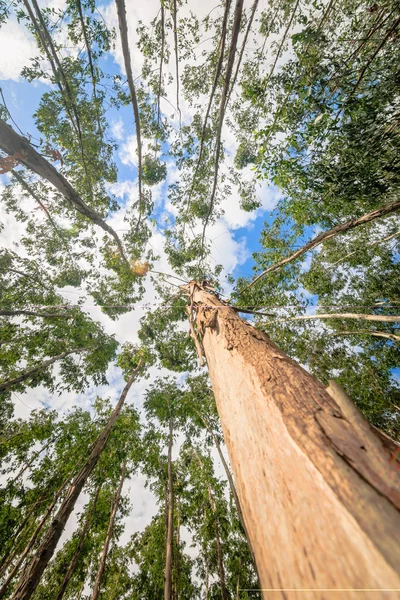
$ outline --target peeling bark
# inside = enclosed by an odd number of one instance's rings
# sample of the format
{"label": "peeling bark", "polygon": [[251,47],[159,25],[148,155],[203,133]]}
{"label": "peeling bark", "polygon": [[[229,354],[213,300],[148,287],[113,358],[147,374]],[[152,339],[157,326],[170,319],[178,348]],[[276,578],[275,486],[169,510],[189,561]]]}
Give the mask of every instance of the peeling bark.
{"label": "peeling bark", "polygon": [[[266,334],[253,328],[199,283],[191,282],[186,289],[197,312],[197,328],[202,339],[221,422],[246,526],[255,555],[262,588],[275,590],[274,598],[287,598],[283,588],[318,590],[302,597],[324,600],[328,596],[319,589],[346,589],[346,598],[352,600],[361,597],[354,589],[400,589],[400,495],[396,457],[384,439],[376,435],[352,403],[351,410],[331,397],[322,384],[282,352]],[[395,600],[396,592],[364,591],[363,599],[389,598]]]}

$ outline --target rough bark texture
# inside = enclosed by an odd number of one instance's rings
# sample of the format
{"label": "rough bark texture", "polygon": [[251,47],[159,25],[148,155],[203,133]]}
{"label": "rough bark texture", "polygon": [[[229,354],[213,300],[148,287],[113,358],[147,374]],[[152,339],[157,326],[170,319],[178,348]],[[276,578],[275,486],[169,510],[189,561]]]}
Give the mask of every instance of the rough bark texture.
{"label": "rough bark texture", "polygon": [[91,600],[97,600],[99,597],[101,584],[106,565],[106,561],[108,554],[116,516],[124,482],[126,473],[126,459],[123,463],[120,481],[115,497],[110,517],[105,540],[97,574],[92,593]]}
{"label": "rough bark texture", "polygon": [[[375,434],[354,405],[340,404],[328,394],[324,386],[276,347],[267,336],[242,320],[203,285],[191,281],[188,287],[191,301],[197,309],[197,325],[202,341],[246,526],[255,555],[262,588],[280,590],[289,588],[313,590],[347,588],[346,599],[360,598],[360,593],[351,589],[400,589],[400,494],[395,456],[389,444]],[[363,598],[397,598],[397,592],[364,591]],[[302,599],[328,599],[328,591],[301,592]],[[286,592],[265,592],[264,598],[288,598]]]}
{"label": "rough bark texture", "polygon": [[174,503],[174,494],[173,481],[172,460],[173,432],[173,420],[171,415],[169,422],[169,437],[168,460],[168,510],[167,523],[166,546],[166,561],[165,572],[164,595],[164,600],[172,600],[172,576],[173,554],[173,539]]}
{"label": "rough bark texture", "polygon": [[100,491],[101,487],[100,485],[97,490],[91,507],[88,512],[86,520],[80,535],[78,544],[73,556],[69,564],[63,581],[55,599],[56,600],[62,600],[68,585],[71,578],[74,573],[76,567],[84,544],[85,539],[90,527]]}
{"label": "rough bark texture", "polygon": [[21,163],[45,179],[54,186],[75,209],[112,236],[117,244],[120,254],[124,261],[128,264],[120,238],[117,234],[102,218],[97,212],[87,205],[65,177],[60,173],[40,154],[32,147],[28,140],[18,134],[6,123],[0,119],[0,149],[10,155],[18,155]]}
{"label": "rough bark texture", "polygon": [[12,596],[12,600],[29,600],[34,592],[63,532],[66,523],[87,480],[97,463],[119,416],[129,390],[141,368],[142,359],[138,365],[124,389],[119,400],[102,432],[98,437],[87,460],[74,479],[57,513],[31,561],[25,566],[17,586]]}

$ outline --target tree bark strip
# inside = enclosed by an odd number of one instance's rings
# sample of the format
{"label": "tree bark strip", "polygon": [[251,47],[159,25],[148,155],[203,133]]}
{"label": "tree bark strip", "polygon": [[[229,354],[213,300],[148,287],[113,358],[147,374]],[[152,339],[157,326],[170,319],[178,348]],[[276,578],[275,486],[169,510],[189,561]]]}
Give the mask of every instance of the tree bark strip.
{"label": "tree bark strip", "polygon": [[0,148],[9,155],[17,154],[21,163],[51,183],[78,212],[100,227],[114,238],[122,258],[128,264],[121,241],[118,235],[101,217],[95,210],[88,206],[64,176],[56,170],[50,162],[48,161],[32,147],[28,140],[18,134],[6,123],[0,119]]}
{"label": "tree bark strip", "polygon": [[351,220],[336,226],[329,230],[321,233],[307,243],[301,248],[286,258],[270,266],[256,277],[254,278],[252,282],[240,290],[241,293],[253,286],[256,282],[268,273],[276,270],[299,257],[328,239],[332,238],[339,234],[344,233],[354,228],[374,220],[392,213],[400,209],[400,199],[394,202],[374,210],[356,219]]}
{"label": "tree bark strip", "polygon": [[169,421],[169,436],[168,459],[168,508],[167,521],[166,544],[165,582],[164,583],[164,600],[172,600],[172,578],[173,556],[173,541],[174,519],[174,496],[173,477],[172,458],[173,436],[173,419],[171,414]]}
{"label": "tree bark strip", "polygon": [[106,561],[108,554],[116,516],[121,495],[126,473],[126,459],[125,459],[122,466],[122,471],[119,485],[115,497],[110,517],[105,540],[97,574],[92,593],[91,600],[98,600],[100,592],[100,588],[106,564]]}
{"label": "tree bark strip", "polygon": [[[346,598],[352,600],[360,597],[353,589],[400,589],[400,494],[395,459],[388,445],[376,435],[355,407],[350,410],[340,405],[327,392],[323,385],[275,346],[266,334],[255,329],[230,309],[218,310],[223,303],[198,282],[191,282],[186,289],[197,310],[197,327],[203,338],[203,344],[244,518],[255,555],[262,588],[275,589],[274,598],[288,598],[282,588],[330,589],[347,588]],[[363,599],[396,598],[396,593],[366,592]],[[314,591],[311,598],[319,600],[326,599],[326,593]]]}
{"label": "tree bark strip", "polygon": [[39,364],[38,366],[28,370],[16,377],[7,381],[0,383],[0,392],[5,390],[21,382],[26,380],[35,375],[44,369],[58,361],[72,354],[76,353],[80,353],[88,349],[74,349],[62,353],[51,358]]}
{"label": "tree bark strip", "polygon": [[62,600],[70,580],[73,575],[79,559],[84,543],[85,539],[90,527],[100,491],[101,487],[100,485],[97,489],[92,505],[89,511],[84,525],[82,529],[77,547],[71,560],[69,564],[63,581],[55,599],[56,600]]}
{"label": "tree bark strip", "polygon": [[17,586],[12,596],[12,600],[29,600],[32,596],[52,555],[61,536],[67,521],[87,480],[97,463],[119,416],[129,390],[140,370],[142,365],[142,358],[122,392],[119,400],[102,432],[98,437],[87,460],[74,479],[62,503],[47,532],[39,546],[35,555],[23,571]]}

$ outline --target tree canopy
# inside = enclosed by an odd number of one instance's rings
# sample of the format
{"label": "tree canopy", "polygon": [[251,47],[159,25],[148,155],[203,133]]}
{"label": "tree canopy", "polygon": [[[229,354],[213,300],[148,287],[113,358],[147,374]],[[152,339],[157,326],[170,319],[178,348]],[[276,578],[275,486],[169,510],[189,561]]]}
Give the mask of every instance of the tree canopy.
{"label": "tree canopy", "polygon": [[[194,279],[235,311],[327,386],[332,379],[337,381],[375,429],[400,442],[400,199],[400,7],[394,0],[381,4],[366,0],[294,0],[210,3],[155,0],[139,6],[120,0],[103,5],[93,0],[61,0],[55,4],[30,0],[0,0],[0,36],[5,38],[0,73],[0,598],[113,599],[227,599],[260,597],[258,574],[224,442],[223,428],[205,364],[201,336],[188,286]],[[23,41],[13,56],[12,35]],[[66,528],[54,533],[62,516]]]}

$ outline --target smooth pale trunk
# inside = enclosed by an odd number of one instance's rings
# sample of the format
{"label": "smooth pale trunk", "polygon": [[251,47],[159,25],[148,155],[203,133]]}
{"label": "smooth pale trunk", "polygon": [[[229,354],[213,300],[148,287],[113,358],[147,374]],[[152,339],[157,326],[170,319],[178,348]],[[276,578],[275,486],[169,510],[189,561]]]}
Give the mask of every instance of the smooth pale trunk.
{"label": "smooth pale trunk", "polygon": [[168,461],[168,503],[167,522],[166,545],[166,560],[165,573],[164,596],[164,600],[172,600],[172,576],[173,554],[173,545],[174,501],[173,476],[172,465],[173,428],[173,420],[170,416],[169,425],[169,438]]}
{"label": "smooth pale trunk", "polygon": [[102,553],[96,578],[92,593],[91,600],[98,600],[100,593],[100,588],[106,565],[106,561],[108,554],[115,521],[126,473],[126,460],[125,460],[122,467],[122,472],[119,485],[115,497],[113,506],[110,517],[105,540]]}
{"label": "smooth pale trunk", "polygon": [[[367,590],[400,589],[400,502],[399,473],[395,468],[396,460],[389,446],[375,433],[349,399],[330,396],[324,386],[276,347],[264,333],[256,330],[199,284],[192,282],[189,287],[190,299],[203,345],[245,522],[255,556],[265,599],[327,599],[345,594],[345,599],[398,599],[398,592]],[[275,591],[284,590],[350,590],[337,593],[327,591],[299,592]],[[363,589],[362,595],[352,589]]]}

